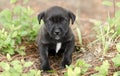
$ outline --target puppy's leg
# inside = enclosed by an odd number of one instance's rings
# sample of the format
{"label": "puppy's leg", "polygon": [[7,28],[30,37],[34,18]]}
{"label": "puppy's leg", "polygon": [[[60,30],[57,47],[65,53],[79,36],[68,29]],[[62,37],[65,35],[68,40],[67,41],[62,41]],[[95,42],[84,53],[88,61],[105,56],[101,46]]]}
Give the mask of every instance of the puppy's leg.
{"label": "puppy's leg", "polygon": [[42,44],[40,44],[38,48],[40,53],[41,68],[44,72],[45,71],[51,70],[49,63],[48,56],[48,47],[46,45]]}
{"label": "puppy's leg", "polygon": [[64,50],[63,57],[61,65],[61,68],[65,68],[67,66],[65,65],[70,65],[72,61],[72,54],[74,50],[74,43],[75,45],[74,40],[71,41],[66,44],[65,52]]}

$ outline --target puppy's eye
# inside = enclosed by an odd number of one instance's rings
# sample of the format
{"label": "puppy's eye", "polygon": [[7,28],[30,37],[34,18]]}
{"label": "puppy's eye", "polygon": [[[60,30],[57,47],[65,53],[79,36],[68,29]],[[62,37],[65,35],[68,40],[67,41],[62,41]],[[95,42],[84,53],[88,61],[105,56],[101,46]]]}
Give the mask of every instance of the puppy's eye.
{"label": "puppy's eye", "polygon": [[66,23],[68,20],[64,18],[63,18],[62,22]]}
{"label": "puppy's eye", "polygon": [[53,22],[49,19],[47,19],[46,22],[48,24],[52,24]]}
{"label": "puppy's eye", "polygon": [[54,22],[55,23],[59,23],[64,21],[64,18],[62,17],[56,16],[51,18],[50,17],[50,21]]}

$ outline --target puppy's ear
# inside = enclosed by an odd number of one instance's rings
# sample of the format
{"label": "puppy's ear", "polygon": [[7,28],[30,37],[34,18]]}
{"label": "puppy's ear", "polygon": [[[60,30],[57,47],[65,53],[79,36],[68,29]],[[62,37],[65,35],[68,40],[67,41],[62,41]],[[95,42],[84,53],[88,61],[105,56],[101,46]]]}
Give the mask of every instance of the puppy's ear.
{"label": "puppy's ear", "polygon": [[45,12],[41,12],[43,13],[38,14],[38,19],[40,25],[42,18],[44,21]]}
{"label": "puppy's ear", "polygon": [[69,11],[68,14],[71,20],[72,24],[73,24],[76,18],[75,14],[73,14],[73,13]]}

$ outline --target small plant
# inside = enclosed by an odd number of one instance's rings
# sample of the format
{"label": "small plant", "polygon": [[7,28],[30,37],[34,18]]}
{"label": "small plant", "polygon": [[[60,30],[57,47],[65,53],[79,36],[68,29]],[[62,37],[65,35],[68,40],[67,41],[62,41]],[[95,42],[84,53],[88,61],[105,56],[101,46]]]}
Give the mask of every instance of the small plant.
{"label": "small plant", "polygon": [[120,53],[119,55],[120,51],[120,43],[117,43],[116,46],[116,48],[119,53],[115,56],[112,60],[115,66],[118,67],[120,66],[120,60],[119,62],[120,57]]}
{"label": "small plant", "polygon": [[[120,63],[119,58],[120,60],[120,54],[117,54],[112,60],[115,66],[116,67],[120,67]],[[113,76],[119,76],[120,75],[120,71],[118,71],[114,73]]]}
{"label": "small plant", "polygon": [[76,66],[81,68],[81,74],[83,74],[87,71],[90,66],[91,65],[87,64],[84,60],[77,60],[76,65]]}
{"label": "small plant", "polygon": [[120,54],[117,54],[112,60],[115,66],[118,67],[120,66],[120,60],[119,62],[120,56]]}
{"label": "small plant", "polygon": [[[94,22],[96,26],[95,30],[97,34],[96,37],[97,39],[92,43],[99,42],[101,43],[101,46],[102,50],[101,50],[104,56],[106,54],[109,49],[110,46],[113,42],[114,44],[114,39],[118,37],[120,34],[120,27],[118,26],[120,26],[119,22],[120,20],[119,15],[120,17],[120,11],[119,10],[115,10],[115,15],[112,19],[112,16],[111,18],[108,12],[108,17],[106,21],[107,22],[98,21],[94,21]],[[119,2],[112,2],[108,0],[104,0],[103,3],[104,5],[108,6],[112,6],[113,5],[118,6],[119,4]]]}
{"label": "small plant", "polygon": [[117,35],[120,35],[120,27],[118,26],[120,26],[119,22],[120,18],[119,19],[120,13],[120,11],[115,9],[117,8],[115,7],[120,7],[120,2],[118,2],[114,0],[113,1],[112,3],[110,0],[104,0],[103,3],[103,5],[109,6],[109,7],[113,6],[114,8],[114,17],[112,18],[111,19],[109,15],[107,22],[108,21],[109,24],[113,27],[116,32],[117,30]]}
{"label": "small plant", "polygon": [[18,52],[22,55],[25,55],[24,51],[25,49],[25,47],[21,46],[19,48],[15,48],[15,40],[14,39],[15,33],[11,34],[13,33],[10,33],[6,32],[4,28],[1,30],[0,31],[0,43],[1,41],[0,47],[0,51],[5,54],[5,53],[14,54],[14,51]]}
{"label": "small plant", "polygon": [[[14,42],[15,43],[13,39],[11,39],[9,33],[8,35],[8,31],[7,33],[3,28],[1,31],[0,29],[0,42],[1,42],[0,46],[0,50],[2,53],[4,49],[4,53],[9,52],[11,54],[15,53],[14,52],[14,49],[13,49],[15,46]],[[9,50],[9,51],[8,52],[8,50]]]}
{"label": "small plant", "polygon": [[[7,54],[8,62],[3,62],[5,61],[0,62],[0,66],[2,69],[3,70],[0,74],[0,76],[41,76],[41,72],[39,70],[31,69],[30,68],[33,64],[34,63],[29,61],[27,62],[26,62],[23,60],[18,61],[20,60],[12,60],[10,56],[10,55]],[[27,71],[25,71],[25,69],[30,69]]]}
{"label": "small plant", "polygon": [[96,67],[96,70],[99,72],[90,76],[106,76],[108,74],[109,64],[107,60],[105,61],[103,61],[103,63],[100,67]]}
{"label": "small plant", "polygon": [[120,53],[120,42],[116,44],[116,48],[119,53]]}
{"label": "small plant", "polygon": [[88,69],[88,68],[90,65],[86,63],[84,62],[86,61],[80,60],[77,61],[75,66],[71,65],[72,66],[67,66],[67,72],[63,75],[66,76],[80,76],[85,73]]}
{"label": "small plant", "polygon": [[[37,34],[38,28],[39,30],[39,25],[37,21],[37,18],[32,16],[34,13],[34,11],[29,7],[25,7],[20,5],[16,5],[10,9],[5,9],[0,12],[0,24],[2,25],[3,29],[0,30],[0,43],[1,41],[0,48],[0,52],[2,52],[4,54],[8,53],[13,55],[16,52],[22,55],[25,55],[25,51],[24,53],[25,47],[21,46],[20,45],[22,41],[25,41],[23,40],[30,42],[28,41],[33,41],[37,38],[35,38]],[[11,0],[10,2],[14,5],[13,3],[15,3],[18,1],[16,0]],[[28,0],[24,0],[26,1]]]}
{"label": "small plant", "polygon": [[64,74],[64,76],[80,76],[81,74],[81,68],[79,67],[75,67],[74,69],[74,66],[71,66],[67,67],[67,73]]}
{"label": "small plant", "polygon": [[113,41],[115,38],[117,34],[117,32],[115,32],[114,28],[113,30],[113,25],[112,27],[109,21],[109,23],[105,23],[103,24],[102,22],[98,21],[95,22],[96,28],[95,28],[97,35],[96,36],[97,40],[96,38],[95,42],[101,42],[101,46],[103,54],[104,56],[106,54],[108,50],[111,43],[113,43]]}
{"label": "small plant", "polygon": [[112,75],[115,76],[120,76],[120,71],[116,72]]}

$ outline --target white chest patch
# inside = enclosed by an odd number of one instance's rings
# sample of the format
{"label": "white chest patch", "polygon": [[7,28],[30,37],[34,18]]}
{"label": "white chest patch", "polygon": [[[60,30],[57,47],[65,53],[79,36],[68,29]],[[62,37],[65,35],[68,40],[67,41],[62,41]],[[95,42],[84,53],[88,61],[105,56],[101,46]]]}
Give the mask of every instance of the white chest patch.
{"label": "white chest patch", "polygon": [[60,49],[62,44],[62,43],[60,42],[56,44],[56,52],[57,54]]}

